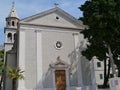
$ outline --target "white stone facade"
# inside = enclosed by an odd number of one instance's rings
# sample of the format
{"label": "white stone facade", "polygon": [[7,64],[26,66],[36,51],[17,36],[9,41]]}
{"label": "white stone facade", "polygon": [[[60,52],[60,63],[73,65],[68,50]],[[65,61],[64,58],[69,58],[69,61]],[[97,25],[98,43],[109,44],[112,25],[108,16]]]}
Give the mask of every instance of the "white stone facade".
{"label": "white stone facade", "polygon": [[[16,59],[17,59],[17,63],[16,65],[20,67],[20,68],[26,72],[24,73],[25,79],[23,80],[18,80],[18,85],[17,90],[57,90],[57,77],[55,73],[56,72],[62,69],[65,73],[64,74],[65,80],[64,78],[65,84],[65,90],[76,90],[77,88],[81,88],[81,90],[96,90],[96,84],[92,66],[92,65],[86,58],[81,55],[81,51],[84,45],[83,44],[84,39],[82,34],[80,34],[80,31],[84,29],[85,27],[82,23],[82,22],[76,19],[59,8],[57,7],[52,9],[30,17],[20,20],[17,35],[17,46],[16,50],[17,54]],[[10,60],[8,57],[6,61]],[[8,89],[11,90],[13,89]]]}

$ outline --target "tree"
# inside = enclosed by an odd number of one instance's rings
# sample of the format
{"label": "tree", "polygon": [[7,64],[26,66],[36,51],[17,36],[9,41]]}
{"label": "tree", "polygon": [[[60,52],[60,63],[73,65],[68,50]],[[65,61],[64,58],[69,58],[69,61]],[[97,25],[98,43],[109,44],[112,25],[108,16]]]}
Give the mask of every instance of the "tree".
{"label": "tree", "polygon": [[[80,33],[83,33],[85,38],[87,38],[87,39],[90,44],[88,45],[86,50],[81,53],[88,58],[90,60],[91,60],[93,56],[97,56],[97,57],[99,60],[104,61],[104,82],[103,86],[106,87],[108,82],[110,71],[110,65],[112,65],[113,69],[113,74],[115,74],[115,70],[114,63],[118,66],[116,67],[119,68],[119,73],[120,71],[120,60],[119,62],[118,58],[120,54],[120,0],[88,0],[90,1],[86,1],[81,7],[78,8],[82,11],[83,11],[83,17],[79,18],[83,21],[84,25],[88,25],[88,28],[87,28]],[[106,63],[107,59],[109,62],[108,72],[107,74],[106,67]]]}
{"label": "tree", "polygon": [[3,61],[4,59],[4,50],[0,50],[0,61]]}
{"label": "tree", "polygon": [[0,53],[0,74],[1,78],[0,83],[0,90],[1,90],[2,87],[1,87],[3,79],[3,74],[4,62],[4,50],[1,50]]}
{"label": "tree", "polygon": [[3,68],[4,64],[4,50],[1,50],[0,53],[0,75],[2,75]]}
{"label": "tree", "polygon": [[25,71],[23,71],[19,68],[15,68],[13,69],[9,67],[7,68],[8,74],[8,76],[11,80],[12,78],[12,86],[13,84],[12,88],[14,88],[11,90],[17,90],[16,85],[16,81],[19,79],[24,79],[23,72]]}
{"label": "tree", "polygon": [[2,73],[4,62],[4,50],[0,50],[0,76]]}

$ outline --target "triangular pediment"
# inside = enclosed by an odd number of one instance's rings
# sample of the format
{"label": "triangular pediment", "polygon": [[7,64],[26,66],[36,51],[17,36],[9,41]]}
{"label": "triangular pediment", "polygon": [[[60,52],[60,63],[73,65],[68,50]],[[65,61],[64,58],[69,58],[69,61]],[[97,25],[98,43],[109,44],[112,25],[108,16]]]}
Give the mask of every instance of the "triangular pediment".
{"label": "triangular pediment", "polygon": [[56,62],[51,64],[50,63],[50,67],[55,68],[68,68],[70,65],[64,61],[59,58],[61,57],[58,57]]}
{"label": "triangular pediment", "polygon": [[57,7],[52,9],[51,9],[35,15],[31,16],[21,20],[20,22],[23,23],[21,22],[31,24],[43,25],[50,26],[61,27],[76,28],[80,29],[84,29],[85,27],[80,20],[78,20],[61,9]]}

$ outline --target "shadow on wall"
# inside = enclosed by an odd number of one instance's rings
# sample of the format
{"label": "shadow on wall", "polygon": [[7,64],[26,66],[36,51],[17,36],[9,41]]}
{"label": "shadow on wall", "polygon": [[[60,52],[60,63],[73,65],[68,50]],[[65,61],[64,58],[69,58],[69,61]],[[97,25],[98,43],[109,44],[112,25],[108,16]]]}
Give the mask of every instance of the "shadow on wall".
{"label": "shadow on wall", "polygon": [[50,67],[47,72],[45,72],[47,73],[43,75],[43,84],[44,88],[53,88],[53,76],[52,69]]}
{"label": "shadow on wall", "polygon": [[[84,86],[90,86],[92,85],[91,74],[91,66],[90,61],[88,61],[85,57],[81,55],[81,51],[85,49],[85,48],[82,47],[82,45],[78,47],[68,55],[69,61],[70,59],[70,62],[71,66],[70,64],[69,74],[70,86],[73,87],[71,86],[75,87],[73,86],[77,87],[79,86],[78,84],[78,80],[81,80],[77,78],[80,77],[77,75],[81,75],[82,83]],[[37,84],[37,88],[40,88],[40,85],[42,81],[43,87],[47,89],[47,88],[52,89],[54,87],[53,83],[54,85],[53,81],[54,83],[53,74],[53,70],[50,68],[49,68],[46,73],[43,74],[43,79]]]}
{"label": "shadow on wall", "polygon": [[69,75],[70,79],[70,86],[76,86],[78,82],[77,81],[77,68],[78,70],[77,66],[78,60],[76,59],[77,55],[76,52],[77,54],[76,50],[72,51],[68,56],[70,59],[70,65],[71,63],[70,67],[71,66],[69,71],[70,75],[69,73],[70,77]]}
{"label": "shadow on wall", "polygon": [[82,43],[80,47],[79,45],[76,49],[75,47],[75,50],[71,52],[68,56],[70,59],[71,66],[70,71],[70,85],[73,86],[78,86],[78,75],[81,75],[82,79],[81,77],[83,85],[86,85],[87,86],[92,84],[91,75],[90,61],[88,61],[83,55],[82,57],[81,51],[82,51],[86,48],[84,48]]}
{"label": "shadow on wall", "polygon": [[[53,86],[53,82],[52,84],[53,80],[53,75],[52,77],[53,73],[52,75],[52,69],[49,68],[47,72],[43,74],[43,76],[41,77],[43,77],[41,81],[39,81],[39,83],[37,85],[35,90],[39,90],[41,88],[51,88],[52,90]],[[42,86],[44,87],[41,87]]]}
{"label": "shadow on wall", "polygon": [[84,57],[82,55],[81,60],[82,73],[83,83],[83,84],[87,86],[92,85],[92,83],[91,76],[92,78],[91,74],[91,70],[90,61],[89,61]]}

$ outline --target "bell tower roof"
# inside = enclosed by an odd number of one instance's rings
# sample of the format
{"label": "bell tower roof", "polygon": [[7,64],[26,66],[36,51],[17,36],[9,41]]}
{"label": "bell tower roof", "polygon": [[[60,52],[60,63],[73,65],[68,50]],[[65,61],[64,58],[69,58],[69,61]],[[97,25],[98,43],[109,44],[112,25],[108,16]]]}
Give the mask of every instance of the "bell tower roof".
{"label": "bell tower roof", "polygon": [[17,29],[19,20],[19,18],[16,11],[14,4],[14,3],[13,1],[11,10],[8,16],[7,18],[6,16],[6,27],[8,28],[12,28]]}
{"label": "bell tower roof", "polygon": [[8,17],[12,17],[19,18],[16,11],[14,4],[14,3],[13,1],[11,11],[10,12],[8,16]]}

